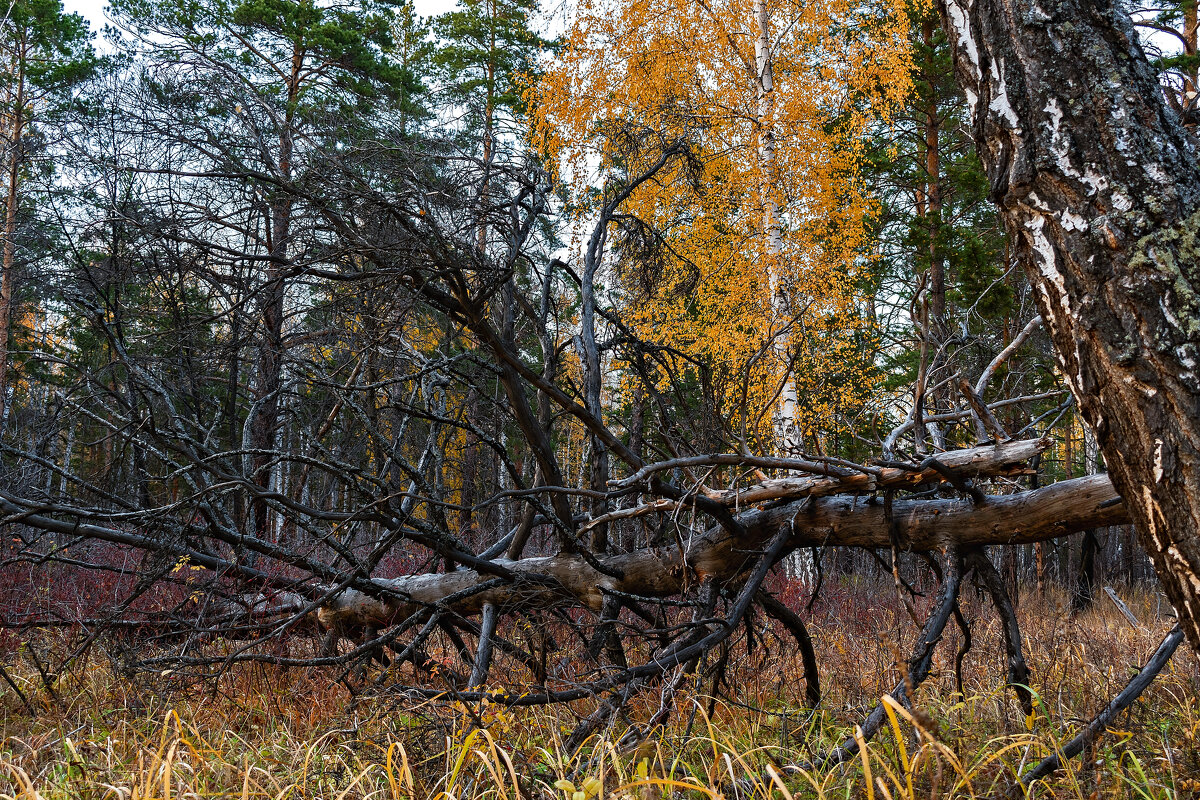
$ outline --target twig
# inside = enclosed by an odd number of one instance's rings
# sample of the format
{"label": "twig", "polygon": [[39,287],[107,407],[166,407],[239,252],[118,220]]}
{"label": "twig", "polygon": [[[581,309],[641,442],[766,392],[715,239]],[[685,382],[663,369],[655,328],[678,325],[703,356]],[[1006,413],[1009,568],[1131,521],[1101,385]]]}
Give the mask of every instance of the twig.
{"label": "twig", "polygon": [[970,408],[976,424],[977,434],[981,444],[989,439],[999,442],[1005,441],[1009,438],[1002,425],[979,396],[965,379],[959,379],[958,384],[959,391],[967,401]]}
{"label": "twig", "polygon": [[32,718],[38,714],[37,713],[30,701],[15,682],[6,669],[3,664],[0,664],[0,677],[11,687],[27,710]]}
{"label": "twig", "polygon": [[1114,590],[1110,586],[1105,586],[1104,591],[1112,601],[1117,608],[1127,620],[1134,629],[1143,627],[1139,621],[1124,602],[1119,598]]}
{"label": "twig", "polygon": [[991,378],[999,366],[1012,355],[1037,328],[1041,326],[1043,319],[1039,316],[1035,316],[1017,335],[984,369],[974,388],[974,394],[982,397]]}

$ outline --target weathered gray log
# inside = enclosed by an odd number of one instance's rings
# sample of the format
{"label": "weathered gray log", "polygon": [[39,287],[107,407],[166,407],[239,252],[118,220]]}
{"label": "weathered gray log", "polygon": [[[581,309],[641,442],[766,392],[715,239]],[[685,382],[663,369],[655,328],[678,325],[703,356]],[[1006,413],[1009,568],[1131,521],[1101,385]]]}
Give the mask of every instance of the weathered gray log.
{"label": "weathered gray log", "polygon": [[954,54],[956,75],[970,105],[976,143],[1018,257],[1037,289],[1038,306],[1056,348],[1058,363],[1084,416],[1095,431],[1116,487],[1128,503],[1142,542],[1194,648],[1200,644],[1200,148],[1167,105],[1128,16],[1111,0],[938,0]]}
{"label": "weathered gray log", "polygon": [[[886,549],[891,546],[883,505],[858,497],[836,497],[790,502],[771,509],[750,511],[738,516],[746,535],[736,539],[719,527],[685,541],[683,552],[677,547],[651,548],[604,558],[602,564],[611,575],[601,573],[576,554],[530,558],[514,561],[498,559],[495,563],[521,580],[470,596],[454,609],[460,613],[475,614],[489,601],[503,607],[573,603],[600,611],[606,591],[649,597],[664,597],[678,593],[686,581],[712,576],[724,581],[742,573],[769,538],[782,527],[789,527],[788,550],[829,544]],[[963,500],[895,500],[891,510],[899,547],[919,551],[998,544],[1023,544],[1054,538],[1098,526],[1123,524],[1128,516],[1105,474],[1052,484],[1044,488],[1011,495],[990,496],[981,504]],[[407,600],[378,600],[356,590],[342,592],[329,600],[318,613],[325,627],[383,627],[405,618],[419,608],[493,578],[462,568],[453,572],[408,576],[380,582]]]}
{"label": "weathered gray log", "polygon": [[1137,629],[1142,627],[1140,622],[1124,602],[1118,596],[1111,587],[1107,586],[1103,588],[1107,595],[1133,628]]}
{"label": "weathered gray log", "polygon": [[[1029,460],[1053,444],[1049,437],[1013,441],[940,453],[911,469],[892,467],[873,468],[869,473],[783,458],[752,458],[733,455],[700,457],[663,462],[645,467],[636,474],[645,475],[674,463],[739,464],[769,468],[798,469],[824,467],[822,474],[771,479],[747,488],[704,492],[707,497],[727,505],[749,505],[783,498],[820,497],[849,492],[865,492],[886,489],[909,489],[926,483],[945,481],[945,470],[950,470],[960,479],[1025,473]],[[630,478],[614,483],[619,486],[628,486],[637,481]]]}
{"label": "weathered gray log", "polygon": [[[572,553],[521,559],[488,559],[480,568],[380,579],[349,575],[339,584],[315,575],[311,582],[280,578],[233,560],[190,549],[178,541],[153,539],[125,530],[50,515],[0,494],[0,510],[24,525],[76,537],[93,539],[189,558],[191,563],[221,574],[285,592],[284,598],[248,601],[247,611],[258,609],[277,615],[319,606],[318,620],[328,629],[350,633],[369,628],[383,629],[401,622],[420,609],[448,603],[460,614],[478,614],[486,603],[495,603],[499,612],[518,606],[583,606],[599,612],[607,595],[619,594],[662,598],[679,593],[687,583],[711,576],[723,582],[743,574],[766,543],[781,529],[787,529],[786,550],[828,545],[932,551],[952,546],[971,547],[993,544],[1021,544],[1054,538],[1085,529],[1128,522],[1123,504],[1105,475],[1096,475],[1013,495],[986,497],[983,502],[956,500],[905,500],[892,503],[890,521],[883,504],[862,496],[807,497],[737,514],[737,535],[718,525],[675,546],[643,549],[599,560]],[[1029,446],[1016,442],[939,455],[937,465],[912,471],[920,480],[940,480],[949,466],[957,476],[994,474],[1014,467],[1014,446]],[[864,477],[892,480],[885,471]]]}

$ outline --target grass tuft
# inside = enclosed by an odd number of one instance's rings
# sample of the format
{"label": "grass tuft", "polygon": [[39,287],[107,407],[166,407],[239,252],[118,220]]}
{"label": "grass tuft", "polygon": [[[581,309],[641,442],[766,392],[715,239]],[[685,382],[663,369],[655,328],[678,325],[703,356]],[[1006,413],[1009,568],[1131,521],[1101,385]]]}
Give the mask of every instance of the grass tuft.
{"label": "grass tuft", "polygon": [[[1156,596],[1122,590],[1146,628],[1134,628],[1105,604],[1069,619],[1061,611],[1062,597],[1023,596],[1020,609],[1036,707],[1026,718],[1005,683],[999,627],[981,603],[963,602],[976,631],[958,695],[953,671],[957,632],[948,632],[912,712],[884,696],[898,678],[894,654],[913,634],[903,611],[878,591],[849,587],[838,604],[818,605],[811,624],[825,681],[826,700],[818,711],[805,710],[799,660],[784,638],[760,638],[755,656],[731,665],[729,678],[714,699],[710,680],[683,694],[670,721],[632,751],[620,752],[621,723],[599,732],[572,754],[563,743],[587,705],[518,710],[376,698],[354,702],[329,673],[245,665],[228,671],[218,682],[169,691],[149,680],[132,680],[102,663],[85,663],[58,678],[51,696],[35,671],[10,670],[39,712],[31,718],[13,692],[0,693],[0,800],[199,800],[206,797],[252,800],[475,800],[531,797],[563,800],[685,798],[866,798],[872,800],[999,797],[1009,790],[1016,777],[1069,738],[1120,689],[1172,622],[1159,616]],[[1159,799],[1200,797],[1200,672],[1194,655],[1183,649],[1142,699],[1092,751],[1031,792],[1038,797]],[[820,771],[801,766],[847,736],[882,696],[888,716],[878,736],[847,764]],[[629,712],[635,721],[652,715],[659,697],[649,690]]]}

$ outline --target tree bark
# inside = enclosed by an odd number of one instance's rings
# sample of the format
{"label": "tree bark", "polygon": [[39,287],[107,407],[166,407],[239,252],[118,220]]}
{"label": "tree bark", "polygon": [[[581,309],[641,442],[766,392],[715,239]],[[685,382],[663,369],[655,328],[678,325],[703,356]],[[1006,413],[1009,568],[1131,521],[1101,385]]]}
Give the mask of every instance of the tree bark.
{"label": "tree bark", "polygon": [[[929,310],[933,331],[939,345],[947,338],[945,261],[940,242],[942,215],[942,195],[940,179],[940,117],[936,92],[931,85],[928,102],[925,109],[924,132],[925,167],[924,215],[929,237]],[[922,40],[926,49],[926,69],[931,80],[936,67],[932,63],[935,31],[933,21],[927,18],[922,24]]]}
{"label": "tree bark", "polygon": [[0,435],[4,432],[6,422],[9,414],[8,367],[10,344],[9,330],[12,323],[16,225],[19,205],[19,184],[22,165],[24,125],[25,121],[25,61],[24,42],[20,41],[15,46],[17,50],[14,55],[16,81],[9,146],[10,150],[7,172],[7,187],[2,256],[0,262]]}
{"label": "tree bark", "polygon": [[953,46],[956,74],[970,105],[976,142],[1017,254],[1038,290],[1038,304],[1057,351],[1058,363],[1087,421],[1093,428],[1117,489],[1126,500],[1144,546],[1194,648],[1200,649],[1200,236],[1200,177],[1197,144],[1167,105],[1128,17],[1108,0],[938,0]]}
{"label": "tree bark", "polygon": [[[883,548],[891,546],[884,506],[858,497],[840,497],[798,500],[767,509],[751,510],[737,517],[744,533],[737,538],[718,526],[677,546],[644,549],[601,559],[606,575],[575,553],[492,562],[516,578],[469,596],[454,605],[455,612],[475,615],[489,602],[503,608],[565,605],[584,606],[599,612],[607,593],[615,592],[646,597],[666,597],[679,593],[686,582],[712,577],[722,581],[733,579],[751,566],[754,557],[780,528],[790,527],[785,550],[826,545]],[[995,544],[1018,544],[1053,538],[1097,526],[1120,523],[1128,517],[1106,474],[1055,483],[1042,489],[1004,496],[988,496],[982,504],[967,500],[925,500],[895,501],[892,506],[893,532],[903,550],[929,551],[952,546],[967,548]],[[330,600],[319,612],[322,624],[330,628],[388,627],[401,621],[424,606],[495,580],[494,576],[465,568],[449,573],[431,573],[375,581],[404,599],[379,599],[357,590],[345,591]]]}
{"label": "tree bark", "polygon": [[[257,378],[254,392],[255,400],[247,427],[246,448],[252,452],[249,457],[251,481],[265,493],[273,490],[275,447],[280,415],[284,353],[283,334],[287,286],[286,275],[291,239],[293,199],[286,191],[277,191],[268,203],[267,232],[268,258],[264,284],[257,289],[261,327],[257,349]],[[286,183],[291,180],[295,142],[294,109],[299,91],[303,56],[298,46],[294,45],[287,87],[287,108],[278,137],[277,167],[279,178]],[[270,509],[262,495],[251,499],[250,528],[256,536],[266,539],[273,538]]]}

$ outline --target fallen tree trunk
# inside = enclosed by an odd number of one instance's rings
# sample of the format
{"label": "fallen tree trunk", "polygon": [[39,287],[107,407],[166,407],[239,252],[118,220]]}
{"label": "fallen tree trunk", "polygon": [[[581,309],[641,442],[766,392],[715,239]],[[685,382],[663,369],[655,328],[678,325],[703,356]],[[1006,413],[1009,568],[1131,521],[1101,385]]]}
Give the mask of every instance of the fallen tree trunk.
{"label": "fallen tree trunk", "polygon": [[[382,579],[326,565],[306,580],[281,577],[212,551],[187,547],[185,538],[157,538],[86,521],[58,519],[68,512],[61,507],[51,509],[0,494],[0,507],[10,522],[68,536],[109,542],[165,555],[269,591],[263,595],[243,595],[240,616],[253,617],[256,611],[281,619],[315,611],[322,627],[347,634],[396,625],[420,610],[436,606],[469,616],[494,603],[499,613],[516,608],[583,607],[600,613],[607,599],[667,598],[709,578],[724,584],[744,573],[778,532],[786,530],[781,553],[817,546],[893,548],[917,552],[1043,541],[1090,528],[1127,523],[1125,508],[1106,475],[1090,476],[1012,495],[984,496],[968,482],[971,478],[1025,473],[1024,462],[1047,446],[1048,440],[1032,439],[939,454],[919,464],[889,464],[882,467],[827,467],[827,475],[780,479],[785,497],[736,514],[734,525],[720,524],[670,547],[645,548],[600,558],[581,552],[518,559],[474,557],[476,567]],[[972,495],[971,499],[897,499],[885,504],[868,491],[947,484]],[[765,501],[763,483],[747,493]],[[662,465],[651,465],[636,476],[641,481]],[[78,511],[78,517],[94,519],[96,515]],[[227,617],[234,609],[222,606],[220,610]],[[740,455],[719,458],[745,461]]]}
{"label": "fallen tree trunk", "polygon": [[[458,613],[477,614],[485,603],[522,607],[573,604],[600,611],[606,593],[643,597],[666,597],[679,593],[685,585],[711,576],[724,582],[745,571],[768,540],[782,527],[791,527],[785,550],[824,545],[885,548],[892,546],[884,504],[857,497],[835,497],[790,502],[773,508],[751,511],[737,517],[745,532],[738,538],[717,527],[676,547],[646,549],[602,559],[606,575],[577,555],[534,557],[513,561],[498,559],[495,563],[517,576],[513,582],[473,595],[454,607]],[[901,548],[914,551],[938,550],[951,546],[966,548],[997,544],[1023,544],[1050,539],[1098,526],[1124,524],[1129,520],[1125,508],[1106,476],[1096,475],[1053,484],[1044,488],[1011,495],[987,496],[981,504],[968,500],[906,500],[892,503],[892,523]],[[323,605],[318,616],[327,628],[386,627],[408,617],[421,608],[495,578],[469,569],[396,578],[378,582],[405,599],[377,599],[355,589],[337,594]]]}

